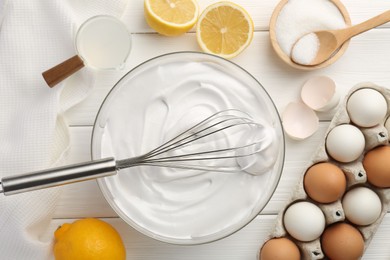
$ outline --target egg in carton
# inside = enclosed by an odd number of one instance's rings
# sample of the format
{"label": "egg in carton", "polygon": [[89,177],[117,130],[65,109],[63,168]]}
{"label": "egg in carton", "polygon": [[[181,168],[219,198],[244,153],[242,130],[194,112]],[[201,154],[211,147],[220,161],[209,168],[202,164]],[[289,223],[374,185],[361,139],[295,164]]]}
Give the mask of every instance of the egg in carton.
{"label": "egg in carton", "polygon": [[[314,260],[340,257],[346,259],[350,257],[358,259],[363,255],[390,206],[390,169],[388,171],[389,175],[377,177],[376,183],[373,183],[371,175],[367,176],[365,156],[377,148],[388,147],[389,135],[385,125],[390,109],[390,90],[368,82],[362,82],[353,87],[339,106],[329,126],[324,139],[315,153],[294,189],[286,206],[277,216],[273,229],[259,251],[258,258],[265,260],[274,258],[275,248],[280,259],[306,259]],[[341,190],[332,186],[323,187],[327,183],[317,183],[311,195],[304,178],[314,166],[339,168],[345,181]],[[365,199],[371,208],[362,213],[355,213],[361,209]],[[337,170],[326,168],[327,174],[334,171],[333,178],[338,178]],[[341,255],[337,247],[344,243],[343,239],[349,241],[343,248]],[[375,161],[378,156],[373,155],[373,166],[380,164]],[[390,153],[386,164],[390,167]],[[363,103],[368,104],[372,109],[368,109]],[[362,215],[354,219],[353,214]],[[326,201],[326,196],[334,197]],[[390,129],[390,119],[388,123]],[[316,198],[315,193],[319,194]]]}

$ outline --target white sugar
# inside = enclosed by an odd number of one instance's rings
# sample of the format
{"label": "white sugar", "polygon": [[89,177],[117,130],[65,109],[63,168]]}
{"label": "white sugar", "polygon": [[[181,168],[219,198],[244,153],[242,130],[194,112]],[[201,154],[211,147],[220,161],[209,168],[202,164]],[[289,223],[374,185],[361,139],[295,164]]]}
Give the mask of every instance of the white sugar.
{"label": "white sugar", "polygon": [[315,33],[310,33],[305,35],[297,41],[293,47],[291,54],[291,57],[293,61],[299,64],[305,65],[309,65],[316,57],[317,56],[320,45],[319,39]]}
{"label": "white sugar", "polygon": [[[290,56],[291,56],[291,50],[295,42],[304,35],[312,32],[327,29],[340,29],[346,26],[343,16],[337,7],[329,0],[289,0],[287,4],[282,9],[277,19],[275,31],[277,40],[283,52]],[[312,53],[303,51],[300,55],[305,56],[313,55]],[[311,57],[299,57],[299,59],[307,60]]]}

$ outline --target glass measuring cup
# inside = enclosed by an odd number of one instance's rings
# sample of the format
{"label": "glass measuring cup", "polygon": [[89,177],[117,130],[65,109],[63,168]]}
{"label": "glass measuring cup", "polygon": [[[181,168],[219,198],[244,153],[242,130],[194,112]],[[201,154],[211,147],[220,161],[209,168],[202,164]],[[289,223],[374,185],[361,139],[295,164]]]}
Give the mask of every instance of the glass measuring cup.
{"label": "glass measuring cup", "polygon": [[122,69],[130,53],[131,47],[131,35],[125,24],[118,19],[114,17],[106,15],[99,15],[90,18],[83,23],[79,28],[76,34],[75,41],[75,47],[77,54],[69,59],[42,73],[45,80],[50,87],[53,87],[60,82],[85,66],[99,70],[109,70]]}

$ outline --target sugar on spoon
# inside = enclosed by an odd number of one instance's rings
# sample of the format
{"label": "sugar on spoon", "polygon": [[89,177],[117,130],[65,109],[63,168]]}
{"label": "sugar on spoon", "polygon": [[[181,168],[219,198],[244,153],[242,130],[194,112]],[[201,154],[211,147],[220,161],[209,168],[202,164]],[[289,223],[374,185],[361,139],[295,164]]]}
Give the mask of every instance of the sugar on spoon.
{"label": "sugar on spoon", "polygon": [[292,48],[291,54],[291,58],[294,62],[302,65],[311,66],[317,65],[327,60],[334,55],[344,42],[357,35],[390,21],[390,9],[381,14],[359,24],[347,28],[336,30],[327,30],[312,32],[304,35],[296,41]]}

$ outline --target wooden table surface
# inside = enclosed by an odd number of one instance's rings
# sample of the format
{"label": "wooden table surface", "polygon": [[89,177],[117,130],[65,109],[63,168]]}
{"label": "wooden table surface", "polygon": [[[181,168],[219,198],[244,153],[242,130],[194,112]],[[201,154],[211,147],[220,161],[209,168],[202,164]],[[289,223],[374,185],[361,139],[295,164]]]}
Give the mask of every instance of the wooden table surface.
{"label": "wooden table surface", "polygon": [[[114,225],[120,233],[126,245],[128,259],[141,260],[254,260],[260,245],[273,226],[275,217],[284,206],[313,153],[323,139],[333,113],[320,113],[320,130],[304,141],[286,140],[286,153],[284,170],[278,187],[271,200],[263,211],[249,224],[241,230],[227,238],[213,243],[196,246],[179,246],[166,244],[147,237],[139,233],[122,221],[110,207],[101,193],[95,181],[91,181],[69,185],[64,188],[50,228],[50,232],[62,223],[85,217],[99,217]],[[334,79],[342,97],[356,84],[363,81],[370,81],[382,86],[390,87],[390,24],[386,24],[354,38],[345,54],[334,64],[326,68],[310,72],[293,69],[284,64],[275,54],[270,44],[268,27],[269,19],[278,0],[232,0],[244,7],[252,17],[256,28],[252,44],[240,55],[232,60],[251,73],[266,89],[281,113],[289,102],[298,100],[301,86],[309,78],[316,75],[325,75]],[[90,145],[92,125],[100,104],[115,82],[126,72],[140,63],[161,54],[179,51],[200,51],[196,41],[194,29],[182,36],[171,38],[158,35],[147,26],[143,16],[143,1],[130,1],[131,9],[123,19],[128,19],[133,37],[133,45],[130,59],[125,69],[119,72],[105,72],[96,73],[97,81],[96,85],[86,100],[69,110],[66,115],[71,132],[71,146],[69,163],[90,160]],[[390,8],[390,0],[341,0],[349,12],[353,24],[361,22]],[[363,259],[390,259],[390,215],[386,215],[365,254]],[[202,11],[206,6],[216,1],[210,0],[198,0]],[[115,73],[115,81],[111,75]]]}

